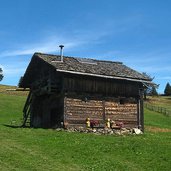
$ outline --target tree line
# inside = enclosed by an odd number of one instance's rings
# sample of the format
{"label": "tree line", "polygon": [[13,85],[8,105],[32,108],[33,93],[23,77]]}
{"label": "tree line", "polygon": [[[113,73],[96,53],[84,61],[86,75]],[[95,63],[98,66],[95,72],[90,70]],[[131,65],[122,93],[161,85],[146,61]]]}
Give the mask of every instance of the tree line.
{"label": "tree line", "polygon": [[[154,86],[150,86],[146,88],[144,92],[146,97],[146,95],[153,96],[158,96],[158,93],[156,89],[159,87]],[[169,82],[168,82],[165,87],[164,92],[165,93],[161,95],[167,96],[171,96],[171,86]]]}
{"label": "tree line", "polygon": [[[144,97],[148,96],[146,95],[153,96],[158,96],[158,93],[156,89],[159,87],[156,86],[148,86],[144,91]],[[164,94],[163,95],[167,96],[171,96],[171,87],[170,83],[167,83],[164,90]]]}

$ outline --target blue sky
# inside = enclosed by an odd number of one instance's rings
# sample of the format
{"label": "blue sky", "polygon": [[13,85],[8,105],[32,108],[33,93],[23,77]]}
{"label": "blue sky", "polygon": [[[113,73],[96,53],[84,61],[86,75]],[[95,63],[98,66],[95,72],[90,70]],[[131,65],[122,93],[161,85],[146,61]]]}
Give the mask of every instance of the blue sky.
{"label": "blue sky", "polygon": [[171,81],[171,1],[167,0],[163,1],[159,0],[99,0],[14,0],[0,0],[0,67],[2,67],[4,72],[4,78],[0,84],[17,85],[19,79],[24,73],[34,52],[42,52],[46,53],[59,54],[58,44],[65,44],[64,55],[80,57],[86,57],[107,60],[120,61],[132,68],[141,72],[145,72],[154,78],[155,83],[160,84],[158,92],[163,93],[166,83]]}

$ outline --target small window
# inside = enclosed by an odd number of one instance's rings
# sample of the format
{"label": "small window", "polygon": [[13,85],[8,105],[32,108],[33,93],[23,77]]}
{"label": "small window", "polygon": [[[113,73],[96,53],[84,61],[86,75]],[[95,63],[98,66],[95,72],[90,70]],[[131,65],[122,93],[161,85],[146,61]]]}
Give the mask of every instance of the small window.
{"label": "small window", "polygon": [[87,102],[88,100],[87,96],[86,98],[85,96],[84,101]]}
{"label": "small window", "polygon": [[120,99],[119,103],[121,104],[121,105],[125,103],[125,100],[124,99]]}

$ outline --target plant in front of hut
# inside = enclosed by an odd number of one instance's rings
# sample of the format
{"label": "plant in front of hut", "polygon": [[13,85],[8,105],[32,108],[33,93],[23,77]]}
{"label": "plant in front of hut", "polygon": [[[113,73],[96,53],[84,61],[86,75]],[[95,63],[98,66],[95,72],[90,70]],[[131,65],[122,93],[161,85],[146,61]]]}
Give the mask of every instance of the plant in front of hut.
{"label": "plant in front of hut", "polygon": [[95,127],[95,126],[99,125],[99,121],[95,120],[91,120],[90,123],[91,128]]}
{"label": "plant in front of hut", "polygon": [[116,121],[116,126],[120,127],[121,129],[124,125],[125,124],[121,121],[117,122]]}

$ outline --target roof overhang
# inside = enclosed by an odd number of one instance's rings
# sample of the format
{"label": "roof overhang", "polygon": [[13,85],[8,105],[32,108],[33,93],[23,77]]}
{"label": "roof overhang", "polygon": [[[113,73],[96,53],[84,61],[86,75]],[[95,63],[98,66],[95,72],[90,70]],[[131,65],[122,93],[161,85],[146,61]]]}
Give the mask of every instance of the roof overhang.
{"label": "roof overhang", "polygon": [[152,81],[144,80],[136,79],[124,77],[111,76],[103,75],[88,73],[79,72],[64,70],[56,69],[57,72],[67,73],[79,75],[83,75],[96,77],[103,78],[114,79],[123,80],[136,82],[150,84],[155,84],[151,82]]}

